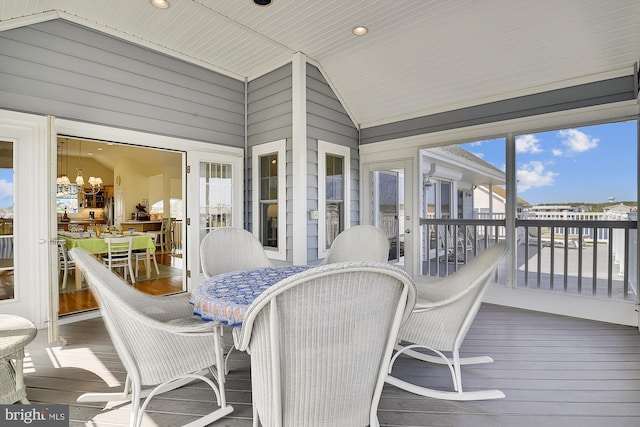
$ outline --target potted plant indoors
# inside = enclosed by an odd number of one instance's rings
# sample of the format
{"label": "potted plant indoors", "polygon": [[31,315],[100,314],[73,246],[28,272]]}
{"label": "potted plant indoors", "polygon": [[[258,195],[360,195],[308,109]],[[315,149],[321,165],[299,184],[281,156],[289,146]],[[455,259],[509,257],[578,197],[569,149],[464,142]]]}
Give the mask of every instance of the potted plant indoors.
{"label": "potted plant indoors", "polygon": [[137,212],[137,220],[142,221],[149,221],[150,219],[150,215],[146,210],[146,206],[140,203],[139,202],[136,206]]}

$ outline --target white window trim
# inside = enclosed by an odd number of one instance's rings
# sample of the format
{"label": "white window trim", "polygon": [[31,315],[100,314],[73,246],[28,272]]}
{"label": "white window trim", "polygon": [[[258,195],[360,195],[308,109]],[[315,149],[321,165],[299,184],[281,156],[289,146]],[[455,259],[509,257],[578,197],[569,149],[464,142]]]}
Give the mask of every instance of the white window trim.
{"label": "white window trim", "polygon": [[325,210],[326,212],[326,154],[344,157],[344,210],[342,219],[345,229],[350,228],[350,219],[349,215],[350,211],[350,149],[351,148],[320,140],[318,142],[318,210],[319,214],[318,221],[318,259],[324,259],[329,251],[325,247],[326,225]]}
{"label": "white window trim", "polygon": [[260,221],[260,165],[259,160],[262,155],[277,154],[278,170],[278,249],[266,247],[264,249],[269,259],[286,260],[286,228],[287,228],[286,215],[286,139],[279,140],[258,145],[252,147],[252,212],[253,234],[260,240]]}

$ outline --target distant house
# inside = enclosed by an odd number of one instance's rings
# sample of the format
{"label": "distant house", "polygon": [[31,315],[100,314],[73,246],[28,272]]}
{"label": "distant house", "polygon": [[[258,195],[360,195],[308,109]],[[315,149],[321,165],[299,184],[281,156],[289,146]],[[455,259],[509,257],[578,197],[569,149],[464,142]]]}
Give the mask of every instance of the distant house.
{"label": "distant house", "polygon": [[420,166],[425,192],[423,196],[423,205],[422,210],[428,218],[473,218],[475,211],[475,189],[490,182],[495,185],[505,183],[505,176],[504,172],[462,147],[455,145],[441,147],[422,149]]}
{"label": "distant house", "polygon": [[615,205],[609,206],[603,208],[603,211],[607,213],[627,213],[635,211],[637,211],[637,206],[628,206],[623,203],[620,203]]}
{"label": "distant house", "polygon": [[537,206],[532,206],[528,209],[529,211],[538,212],[568,212],[573,211],[573,207],[566,205],[535,205]]}
{"label": "distant house", "polygon": [[[481,185],[474,189],[473,195],[474,199],[474,214],[487,214],[491,212],[495,214],[504,214],[506,211],[506,190],[501,186],[495,185],[493,186]],[[517,203],[516,212],[522,212],[525,206],[530,205],[527,201],[519,197],[518,196],[516,203]]]}

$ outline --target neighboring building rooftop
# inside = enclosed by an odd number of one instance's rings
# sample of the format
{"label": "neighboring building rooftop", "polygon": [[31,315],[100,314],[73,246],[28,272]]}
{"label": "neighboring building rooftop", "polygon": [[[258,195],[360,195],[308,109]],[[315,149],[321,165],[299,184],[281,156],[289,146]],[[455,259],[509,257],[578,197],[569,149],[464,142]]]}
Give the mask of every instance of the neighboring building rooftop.
{"label": "neighboring building rooftop", "polygon": [[534,211],[551,212],[564,211],[572,211],[573,209],[571,206],[567,205],[538,205],[534,206],[530,206],[529,210]]}

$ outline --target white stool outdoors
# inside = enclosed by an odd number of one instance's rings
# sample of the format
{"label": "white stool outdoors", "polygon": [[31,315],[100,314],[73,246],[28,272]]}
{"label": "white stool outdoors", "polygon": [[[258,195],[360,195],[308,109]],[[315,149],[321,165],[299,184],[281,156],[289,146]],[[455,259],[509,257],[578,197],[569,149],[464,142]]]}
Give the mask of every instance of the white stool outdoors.
{"label": "white stool outdoors", "polygon": [[19,316],[4,314],[0,314],[0,404],[12,404],[19,401],[24,404],[30,403],[26,397],[26,387],[24,383],[23,370],[24,347],[34,339],[37,333],[37,329],[33,323],[25,318]]}

